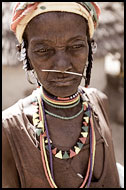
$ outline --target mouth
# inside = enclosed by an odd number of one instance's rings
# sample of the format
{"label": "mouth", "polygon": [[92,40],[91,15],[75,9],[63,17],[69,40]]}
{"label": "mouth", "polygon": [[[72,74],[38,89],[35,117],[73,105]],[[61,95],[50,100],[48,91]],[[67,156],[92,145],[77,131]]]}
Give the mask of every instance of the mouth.
{"label": "mouth", "polygon": [[76,78],[74,77],[57,77],[57,78],[50,80],[50,82],[55,83],[56,86],[69,86],[73,84],[75,82]]}

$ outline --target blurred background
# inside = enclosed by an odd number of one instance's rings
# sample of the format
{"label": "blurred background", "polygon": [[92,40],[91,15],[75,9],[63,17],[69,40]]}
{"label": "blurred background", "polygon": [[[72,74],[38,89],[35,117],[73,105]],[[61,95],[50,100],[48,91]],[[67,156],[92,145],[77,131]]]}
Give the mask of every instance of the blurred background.
{"label": "blurred background", "polygon": [[[95,33],[94,38],[97,43],[97,51],[94,57],[90,87],[96,88],[100,90],[105,93],[108,97],[109,103],[109,113],[111,127],[112,129],[113,141],[115,149],[116,161],[124,165],[124,2],[99,2],[101,9],[101,14],[99,22],[99,26]],[[2,111],[17,102],[18,100],[27,96],[37,87],[28,83],[24,70],[22,68],[22,63],[17,61],[16,52],[17,52],[16,47],[18,43],[14,35],[10,30],[10,22],[12,10],[12,2],[2,2]],[[84,82],[82,79],[82,84],[84,87]]]}

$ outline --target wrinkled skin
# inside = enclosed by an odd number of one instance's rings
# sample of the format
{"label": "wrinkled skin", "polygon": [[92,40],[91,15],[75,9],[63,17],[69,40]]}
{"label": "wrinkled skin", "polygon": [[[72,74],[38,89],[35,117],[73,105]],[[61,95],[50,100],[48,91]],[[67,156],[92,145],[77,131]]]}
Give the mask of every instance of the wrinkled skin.
{"label": "wrinkled skin", "polygon": [[[83,73],[85,65],[87,60],[88,54],[87,31],[87,25],[85,20],[81,16],[73,14],[67,13],[58,15],[55,13],[46,13],[35,17],[31,21],[27,26],[25,33],[25,38],[28,44],[27,53],[31,65],[36,72],[39,80],[42,84],[45,89],[52,94],[57,96],[64,97],[71,95],[75,93],[81,81],[81,77],[66,74],[42,72],[41,69],[52,69],[66,71],[70,71],[79,73]],[[65,121],[66,120],[61,120],[46,114],[46,116],[50,137],[56,147],[60,149],[69,149],[75,144],[78,137],[80,135],[83,117],[83,112],[77,118]],[[3,187],[20,187],[20,183],[16,169],[14,160],[6,137],[3,132],[3,144],[2,152],[3,158],[3,180],[2,178]],[[73,108],[65,109],[57,109],[45,104],[45,108],[51,112],[59,115],[68,117],[77,114],[81,109],[81,103]],[[28,98],[23,99],[23,111],[26,115],[28,119],[32,124],[33,115],[35,107],[32,103],[30,97],[26,97]],[[80,163],[73,160],[72,163],[74,171],[79,167]],[[63,185],[67,184],[67,182]]]}
{"label": "wrinkled skin", "polygon": [[[44,69],[59,70],[66,71],[70,71],[79,73],[83,73],[86,63],[88,55],[88,49],[87,24],[84,18],[78,15],[69,13],[63,13],[58,14],[53,12],[54,13],[47,13],[39,15],[32,19],[28,25],[25,31],[25,39],[27,39],[28,46],[27,51],[28,56],[31,65],[36,72],[39,80],[42,84],[45,89],[50,93],[56,96],[64,97],[69,96],[77,92],[78,87],[81,81],[81,77],[65,74],[59,73],[43,72],[40,70]],[[80,133],[82,124],[83,114],[82,112],[77,118],[70,120],[61,120],[46,114],[49,132],[54,144],[60,148],[66,147],[69,149],[72,145],[74,140],[76,141],[77,137]],[[77,106],[67,109],[57,109],[45,103],[45,109],[55,114],[62,116],[69,117],[74,115],[80,111],[82,106],[80,102]],[[27,115],[30,121],[32,122],[32,110],[29,106],[29,112]],[[68,138],[68,134],[70,134],[74,137]]]}
{"label": "wrinkled skin", "polygon": [[40,70],[45,69],[58,70],[65,71],[69,71],[79,73],[83,73],[86,63],[88,55],[87,31],[87,24],[84,18],[78,15],[70,13],[60,13],[60,15],[51,12],[49,13],[41,14],[32,19],[28,25],[25,31],[25,35],[27,39],[28,43],[28,57],[32,66],[36,72],[39,79],[45,89],[52,94],[57,96],[64,97],[69,96],[77,92],[77,89],[81,81],[81,77],[79,76],[59,73],[55,73],[43,72]]}
{"label": "wrinkled skin", "polygon": [[[83,73],[88,55],[88,48],[87,25],[85,20],[81,16],[68,13],[63,14],[49,13],[45,13],[34,18],[27,26],[25,33],[25,38],[27,39],[28,45],[27,52],[30,63],[36,72],[39,79],[45,89],[52,94],[57,96],[64,97],[71,95],[75,93],[81,81],[81,77],[66,74],[42,72],[41,69],[53,69],[65,71],[69,71]],[[81,178],[76,175],[79,173],[86,177],[87,166],[89,157],[89,134],[87,140],[87,148],[72,159],[56,161],[56,158],[54,161],[55,182],[61,187],[71,188],[70,182],[73,188],[78,188],[82,182]],[[61,150],[70,150],[72,146],[76,143],[81,131],[83,116],[83,112],[77,117],[70,120],[64,120],[58,119],[47,114],[46,115],[49,133],[54,146]],[[118,183],[117,172],[113,164],[116,160],[112,160],[112,164],[105,167],[113,171],[112,175],[106,172],[106,176],[102,175],[103,171],[105,156],[103,147],[103,143],[99,143],[99,140],[102,140],[100,134],[95,125],[96,140],[97,144],[96,149],[95,162],[93,174],[93,183],[91,183],[91,188],[98,187],[102,187],[101,185],[97,185],[98,180],[102,178],[104,187],[108,187],[108,183],[103,180],[108,181],[111,175],[112,185],[109,183],[110,187],[119,187]],[[3,131],[2,142],[2,165],[3,169],[2,174],[3,179],[2,183],[4,188],[20,187],[20,181],[15,163],[7,137]],[[81,110],[81,103],[73,108],[65,109],[57,109],[45,104],[45,108],[53,113],[63,116],[73,116]],[[29,97],[23,99],[23,111],[26,115],[31,123],[32,123],[34,108],[31,98]],[[43,184],[47,183],[47,185],[41,187],[41,188],[49,186],[45,177],[44,171],[42,171],[40,180],[36,175],[29,179],[32,181],[36,176],[38,187],[39,185],[39,180],[43,182]],[[109,146],[110,150],[114,150],[112,146]],[[32,168],[28,168],[31,175]],[[111,160],[113,152],[109,156]],[[70,179],[68,174],[73,175]],[[63,171],[62,168],[66,168]]]}

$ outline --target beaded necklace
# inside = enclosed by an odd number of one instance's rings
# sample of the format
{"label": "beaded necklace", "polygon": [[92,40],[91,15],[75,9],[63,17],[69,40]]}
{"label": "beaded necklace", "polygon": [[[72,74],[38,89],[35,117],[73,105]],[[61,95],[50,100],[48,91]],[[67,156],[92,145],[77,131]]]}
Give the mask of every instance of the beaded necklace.
{"label": "beaded necklace", "polygon": [[68,117],[58,115],[48,111],[48,110],[45,109],[45,112],[50,115],[57,118],[64,120],[70,120],[75,118],[79,116],[83,111],[83,104],[82,107],[80,111],[76,114],[72,116]]}
{"label": "beaded necklace", "polygon": [[[58,149],[59,148],[54,147],[52,142],[50,138],[50,141],[52,152],[55,156],[56,157],[62,159],[66,159],[71,158],[78,154],[83,147],[84,143],[85,144],[87,136],[88,136],[89,124],[89,119],[90,115],[89,108],[88,104],[85,102],[83,102],[82,106],[84,107],[83,110],[84,110],[83,123],[83,124],[81,128],[81,132],[77,142],[76,143],[70,150],[63,151]],[[47,150],[49,149],[48,146],[48,141],[46,137],[45,138],[45,146]]]}
{"label": "beaded necklace", "polygon": [[[62,98],[54,96],[53,96],[49,94],[43,89],[42,98],[44,102],[45,102],[52,107],[54,107],[60,109],[65,109],[74,107],[79,104],[80,100],[80,96],[78,92],[71,96],[70,97]],[[83,111],[83,104],[82,107],[80,111],[74,115],[70,117],[66,117],[55,114],[45,109],[45,112],[50,115],[57,118],[65,120],[68,120],[73,119],[79,116]]]}
{"label": "beaded necklace", "polygon": [[42,97],[44,101],[45,102],[49,105],[55,108],[64,109],[68,108],[72,108],[79,104],[80,102],[80,96],[79,98],[75,103],[68,105],[62,105],[64,106],[54,104],[46,99],[46,97],[45,99],[43,95]]}
{"label": "beaded necklace", "polygon": [[48,103],[49,102],[54,105],[60,105],[60,109],[61,107],[61,105],[66,106],[71,105],[78,101],[80,98],[80,96],[78,92],[73,95],[72,96],[63,98],[54,96],[48,93],[43,89],[42,92],[42,97],[45,102],[45,99]]}
{"label": "beaded necklace", "polygon": [[[37,95],[39,106],[39,112],[37,113],[33,116],[33,121],[34,125],[36,128],[36,132],[39,137],[40,135],[40,145],[42,160],[45,173],[46,176],[49,183],[52,188],[58,188],[54,181],[53,169],[52,158],[52,154],[56,155],[54,156],[60,159],[66,159],[71,158],[79,153],[83,146],[86,140],[87,134],[88,136],[88,130],[90,134],[90,153],[87,170],[85,178],[83,182],[80,187],[81,188],[87,188],[90,186],[92,175],[93,170],[94,166],[95,148],[96,142],[95,138],[95,134],[92,119],[91,108],[88,104],[87,102],[83,102],[84,114],[85,114],[83,118],[84,120],[83,122],[84,126],[82,127],[81,136],[78,141],[74,147],[72,147],[70,151],[64,151],[64,152],[53,147],[52,142],[50,139],[49,135],[48,130],[46,119],[46,115],[45,113],[43,100],[39,94]],[[48,149],[50,157],[50,165],[48,162],[46,149]]]}

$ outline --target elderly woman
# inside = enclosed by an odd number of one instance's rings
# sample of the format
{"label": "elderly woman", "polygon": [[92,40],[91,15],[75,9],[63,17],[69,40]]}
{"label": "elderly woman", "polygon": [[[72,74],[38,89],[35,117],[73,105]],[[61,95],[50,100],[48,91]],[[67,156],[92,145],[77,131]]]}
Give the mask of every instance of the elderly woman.
{"label": "elderly woman", "polygon": [[[94,31],[97,26],[100,12],[99,6],[94,2],[22,2],[15,5],[11,27],[19,42],[18,48],[21,62],[22,60],[24,64],[24,68],[26,72],[30,71],[37,81],[38,87],[30,96],[20,100],[14,105],[3,112],[3,155],[3,176],[3,187],[32,188],[102,188],[120,187],[113,146],[111,131],[108,120],[106,106],[107,97],[101,92],[95,89],[91,89],[87,88],[90,82],[90,76],[93,58],[94,42],[92,39]],[[81,78],[85,78],[85,87],[80,86]]]}

